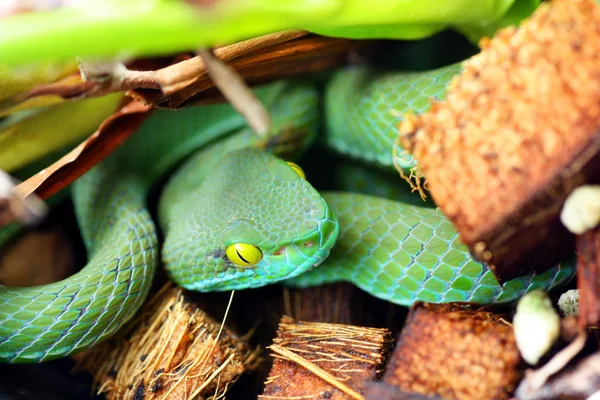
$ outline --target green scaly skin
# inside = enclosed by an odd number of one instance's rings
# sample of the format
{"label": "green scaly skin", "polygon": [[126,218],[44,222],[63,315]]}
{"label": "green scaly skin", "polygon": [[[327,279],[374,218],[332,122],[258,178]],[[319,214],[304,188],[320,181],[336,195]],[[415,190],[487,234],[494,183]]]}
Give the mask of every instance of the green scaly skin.
{"label": "green scaly skin", "polygon": [[[572,277],[575,271],[573,262],[563,263],[539,275],[519,277],[500,286],[489,268],[473,260],[466,246],[461,243],[454,227],[446,217],[429,203],[415,204],[415,196],[408,196],[406,191],[384,184],[381,174],[366,176],[355,167],[341,170],[349,175],[337,177],[338,182],[346,181],[345,186],[366,194],[322,193],[335,212],[340,224],[340,234],[336,245],[327,260],[318,268],[285,283],[291,286],[305,287],[338,281],[348,281],[375,296],[407,307],[416,301],[437,302],[457,301],[484,304],[510,302],[535,289],[550,289]],[[416,165],[415,160],[397,144],[398,126],[406,112],[417,114],[427,111],[432,99],[442,100],[451,79],[460,72],[461,63],[429,71],[402,73],[376,70],[365,67],[354,67],[339,71],[331,79],[326,89],[326,117],[327,133],[324,140],[325,145],[354,159],[367,162],[386,170],[395,171],[395,163],[407,172]],[[390,197],[392,201],[367,195],[373,192],[383,196]]]}
{"label": "green scaly skin", "polygon": [[[147,296],[158,259],[156,228],[146,207],[146,194],[154,181],[193,151],[224,135],[236,133],[236,137],[250,136],[243,118],[227,105],[213,105],[174,112],[156,111],[120,149],[76,182],[73,193],[76,214],[88,253],[89,263],[78,273],[60,282],[32,288],[0,287],[0,360],[7,362],[31,362],[51,360],[89,347],[110,336],[135,314]],[[244,222],[254,210],[251,203],[206,209],[213,214],[196,214],[186,219],[190,224],[200,226],[219,220],[218,228],[227,234],[220,238],[192,229],[185,236],[188,243],[193,242],[197,258],[188,259],[184,242],[181,248],[167,248],[163,256],[167,261],[179,252],[181,264],[167,266],[168,271],[190,268],[204,276],[212,276],[212,290],[258,286],[303,272],[326,256],[337,235],[337,227],[326,204],[318,193],[286,164],[270,155],[250,150],[236,150],[219,165],[204,165],[210,174],[201,189],[207,197],[227,191],[229,185],[257,181],[257,186],[243,185],[247,197],[265,200],[269,195],[282,204],[292,202],[298,206],[297,212],[283,216],[279,213],[265,214],[259,229],[253,230]],[[279,83],[263,89],[258,94],[274,116],[274,132],[284,129],[309,135],[317,128],[318,93],[309,86]],[[228,242],[238,237],[264,247],[264,263],[242,271],[214,261]],[[281,271],[273,272],[273,258],[269,253],[273,244],[303,247],[303,253],[290,256],[289,262],[281,262]],[[299,225],[294,232],[281,232],[281,223]],[[314,241],[315,237],[322,240],[304,249],[303,240]],[[265,165],[258,176],[251,167]],[[216,177],[218,173],[228,182],[220,182]],[[246,145],[247,141],[239,140],[238,148]],[[232,279],[241,276],[238,284]],[[187,284],[184,275],[180,284]]]}
{"label": "green scaly skin", "polygon": [[461,63],[448,66],[424,72],[398,72],[380,71],[367,67],[355,67],[342,70],[336,73],[329,82],[325,96],[327,134],[324,141],[326,146],[344,155],[391,170],[396,164],[407,172],[416,165],[413,156],[403,150],[396,141],[398,134],[398,126],[405,113],[421,114],[429,109],[431,99],[443,100],[449,81],[461,71]]}
{"label": "green scaly skin", "polygon": [[[289,169],[276,170],[277,179],[263,176],[278,162],[271,158],[249,160],[251,151],[241,152],[234,150],[244,145],[248,133],[240,116],[224,108],[199,108],[176,112],[157,112],[124,147],[77,182],[74,192],[77,214],[91,262],[77,275],[59,283],[31,289],[1,288],[0,293],[0,358],[14,362],[39,361],[59,357],[90,346],[115,332],[137,309],[145,297],[156,262],[156,232],[144,204],[148,185],[185,155],[227,132],[242,130],[240,135],[209,147],[193,157],[169,183],[160,201],[159,216],[167,234],[163,256],[169,276],[182,286],[196,290],[222,290],[267,284],[298,275],[290,284],[305,285],[346,279],[376,296],[407,306],[415,301],[471,301],[484,304],[513,300],[534,288],[550,288],[573,275],[573,265],[558,266],[541,275],[514,280],[500,287],[487,268],[475,262],[460,242],[451,223],[435,209],[358,194],[327,193],[323,195],[341,226],[335,247],[322,265],[302,275],[320,256],[336,237],[334,217],[324,204],[315,211],[309,211],[309,202],[298,202],[288,183],[292,176]],[[326,93],[327,145],[349,155],[384,166],[393,166],[392,151],[400,115],[406,111],[421,112],[429,106],[423,95],[443,96],[448,80],[458,71],[457,65],[427,73],[373,75],[369,70],[347,69],[336,74]],[[312,126],[319,108],[313,91],[285,89],[282,97],[262,95],[279,125],[274,130]],[[264,246],[264,273],[232,268],[222,256],[223,246],[237,239]],[[261,172],[250,179],[242,174],[251,169]],[[319,223],[303,218],[314,212]],[[283,257],[272,254],[283,246]],[[263,223],[266,217],[273,218],[271,225]],[[237,211],[241,217],[230,220]],[[302,183],[300,193],[307,189]]]}
{"label": "green scaly skin", "polygon": [[334,192],[327,192],[322,195],[334,211],[340,224],[339,238],[329,256],[321,266],[288,282],[290,286],[305,287],[340,281],[351,282],[372,295],[397,304],[409,306],[416,301],[434,302],[471,302],[481,304],[512,302],[533,289],[549,289],[571,277],[575,271],[572,265],[559,265],[539,275],[516,278],[500,286],[489,268],[473,260],[467,248],[460,240],[454,227],[446,217],[435,208],[423,207],[362,194]]}

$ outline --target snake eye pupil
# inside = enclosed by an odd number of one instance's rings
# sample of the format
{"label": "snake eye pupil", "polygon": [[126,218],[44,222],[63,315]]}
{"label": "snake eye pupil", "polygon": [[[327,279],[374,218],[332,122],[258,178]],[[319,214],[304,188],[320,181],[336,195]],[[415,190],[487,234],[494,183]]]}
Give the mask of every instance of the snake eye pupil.
{"label": "snake eye pupil", "polygon": [[248,264],[250,264],[250,262],[243,257],[237,249],[236,248],[236,253],[239,258],[244,262]]}
{"label": "snake eye pupil", "polygon": [[245,267],[251,266],[256,264],[262,260],[263,256],[261,250],[257,247],[253,245],[244,243],[236,243],[227,247],[226,254],[229,260],[234,264],[238,266]]}
{"label": "snake eye pupil", "polygon": [[294,163],[289,161],[286,161],[286,162],[302,179],[306,179],[305,173],[304,172],[301,167]]}

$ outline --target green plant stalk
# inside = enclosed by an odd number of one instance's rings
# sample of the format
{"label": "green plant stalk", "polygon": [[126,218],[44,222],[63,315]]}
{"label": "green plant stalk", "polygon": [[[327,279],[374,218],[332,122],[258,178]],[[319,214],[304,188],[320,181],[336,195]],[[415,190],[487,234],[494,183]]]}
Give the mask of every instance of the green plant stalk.
{"label": "green plant stalk", "polygon": [[289,29],[304,29],[326,35],[361,39],[370,38],[420,39],[450,26],[460,30],[473,40],[482,34],[489,34],[503,22],[503,18],[511,8],[518,11],[518,19],[526,18],[537,6],[540,0],[403,0],[373,0],[368,2],[357,0],[249,0],[245,1],[221,0],[205,7],[195,7],[181,0],[161,0],[99,1],[89,1],[84,7],[61,8],[51,12],[22,14],[0,21],[0,65],[13,67],[29,64],[63,62],[78,56],[95,59],[122,59],[132,57],[170,54],[226,44],[269,33]]}

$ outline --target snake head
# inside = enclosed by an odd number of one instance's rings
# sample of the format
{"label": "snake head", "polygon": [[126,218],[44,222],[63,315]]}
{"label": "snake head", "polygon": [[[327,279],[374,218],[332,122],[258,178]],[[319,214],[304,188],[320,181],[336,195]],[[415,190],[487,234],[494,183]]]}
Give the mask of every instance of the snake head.
{"label": "snake head", "polygon": [[233,152],[216,163],[207,179],[177,206],[181,208],[177,215],[181,216],[169,222],[162,257],[170,277],[178,284],[190,290],[203,291],[217,291],[257,287],[294,277],[320,264],[328,255],[337,238],[339,227],[336,216],[318,192],[287,163],[266,152],[255,149],[246,149]]}

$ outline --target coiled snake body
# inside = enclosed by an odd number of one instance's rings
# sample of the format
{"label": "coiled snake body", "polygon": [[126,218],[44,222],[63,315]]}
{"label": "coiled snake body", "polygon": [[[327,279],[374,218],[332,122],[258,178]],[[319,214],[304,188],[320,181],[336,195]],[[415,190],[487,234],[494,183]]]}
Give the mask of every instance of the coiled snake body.
{"label": "coiled snake body", "polygon": [[[226,290],[260,286],[289,279],[288,284],[304,286],[345,279],[376,296],[406,306],[417,300],[437,302],[458,301],[489,303],[512,301],[531,289],[551,287],[573,275],[573,266],[558,266],[541,275],[519,278],[500,286],[488,268],[474,261],[449,221],[437,209],[355,193],[319,193],[289,165],[259,148],[277,143],[280,136],[257,140],[239,115],[226,105],[212,105],[176,111],[156,111],[121,148],[75,183],[73,193],[76,214],[90,261],[80,272],[60,282],[33,288],[0,287],[0,361],[23,362],[51,360],[89,347],[116,332],[139,308],[146,296],[159,261],[156,229],[145,203],[151,184],[190,154],[200,149],[169,181],[162,195],[158,212],[165,238],[161,258],[170,277],[179,285],[192,290]],[[392,152],[400,113],[412,110],[419,113],[429,105],[429,98],[442,96],[450,77],[458,71],[457,65],[426,73],[394,74],[375,74],[364,68],[349,68],[338,72],[328,84],[325,98],[327,134],[323,144],[342,153],[387,167],[393,165]],[[274,118],[273,132],[287,132],[280,147],[317,131],[319,124],[319,93],[308,84],[277,82],[257,91]],[[407,168],[415,163],[400,150],[398,162]]]}

